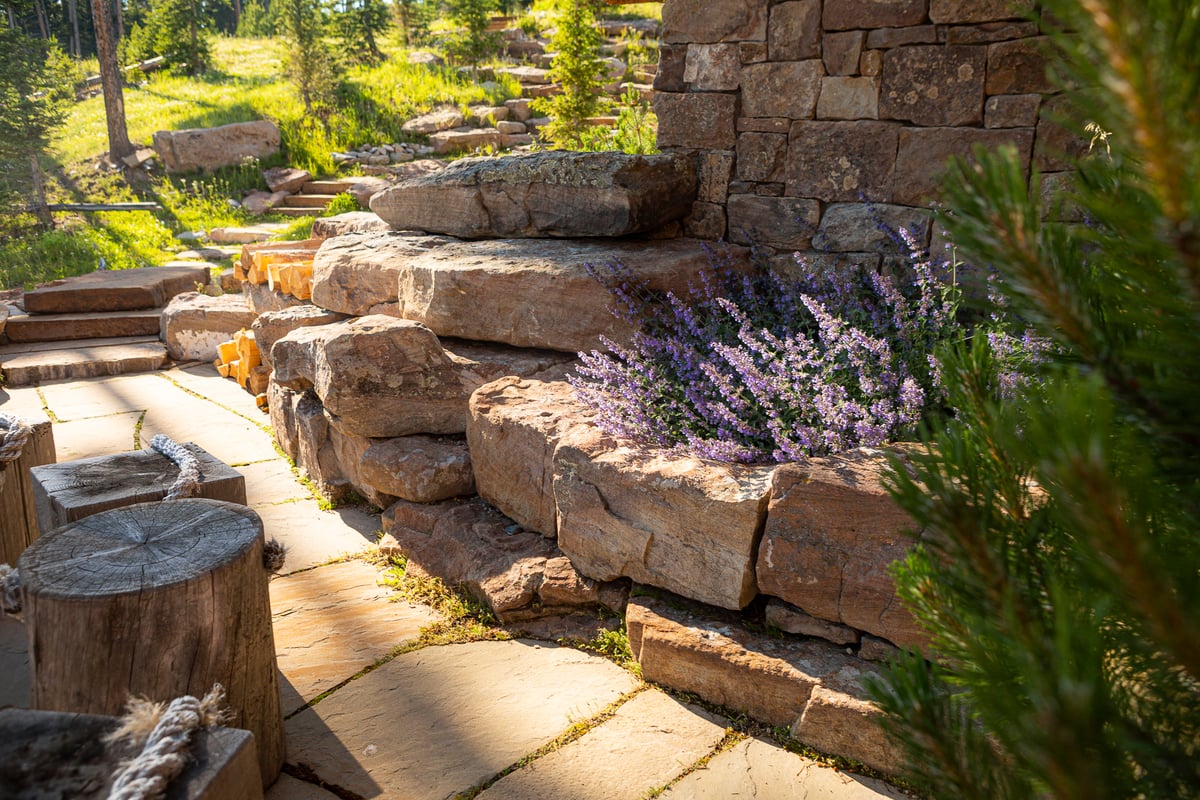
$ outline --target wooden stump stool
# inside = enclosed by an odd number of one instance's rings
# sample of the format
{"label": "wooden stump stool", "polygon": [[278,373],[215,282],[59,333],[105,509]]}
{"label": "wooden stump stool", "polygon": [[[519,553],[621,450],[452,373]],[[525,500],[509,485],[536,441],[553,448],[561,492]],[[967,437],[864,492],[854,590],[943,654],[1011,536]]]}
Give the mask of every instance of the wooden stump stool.
{"label": "wooden stump stool", "polygon": [[51,421],[42,414],[21,414],[21,421],[30,427],[30,435],[17,459],[10,461],[0,460],[0,562],[15,565],[23,550],[39,536],[32,479],[30,473],[31,468],[54,463],[55,449]]}
{"label": "wooden stump stool", "polygon": [[263,786],[270,785],[279,774],[284,756],[284,737],[263,548],[263,525],[253,510],[232,503],[203,499],[185,499],[128,506],[91,515],[33,543],[19,561],[33,678],[32,705],[38,709],[120,715],[130,694],[166,702],[182,695],[203,696],[216,682],[224,685],[234,718],[228,723],[254,733]]}

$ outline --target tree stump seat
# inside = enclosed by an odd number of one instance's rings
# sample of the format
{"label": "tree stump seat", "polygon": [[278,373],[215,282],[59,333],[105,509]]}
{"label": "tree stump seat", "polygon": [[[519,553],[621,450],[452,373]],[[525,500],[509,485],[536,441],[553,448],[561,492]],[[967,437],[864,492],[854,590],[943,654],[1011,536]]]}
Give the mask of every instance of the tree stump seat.
{"label": "tree stump seat", "polygon": [[[150,448],[35,467],[32,471],[32,486],[38,526],[43,533],[105,510],[162,499],[179,475],[179,467],[165,456]],[[201,478],[196,497],[246,504],[245,479],[238,471],[226,465],[195,444],[185,442],[184,447],[197,457]]]}
{"label": "tree stump seat", "polygon": [[24,445],[19,457],[11,461],[0,460],[0,563],[16,564],[20,555],[38,536],[39,530],[31,469],[43,465],[52,464],[55,460],[55,447],[51,421],[43,414],[23,414],[20,420],[31,428],[31,435]]}
{"label": "tree stump seat", "polygon": [[284,754],[284,736],[263,549],[263,525],[258,515],[244,506],[221,501],[193,498],[126,506],[85,517],[35,541],[19,561],[32,672],[32,706],[37,709],[119,715],[131,694],[166,702],[183,695],[203,696],[216,682],[225,687],[233,724],[254,734],[262,786],[269,786],[279,774]]}

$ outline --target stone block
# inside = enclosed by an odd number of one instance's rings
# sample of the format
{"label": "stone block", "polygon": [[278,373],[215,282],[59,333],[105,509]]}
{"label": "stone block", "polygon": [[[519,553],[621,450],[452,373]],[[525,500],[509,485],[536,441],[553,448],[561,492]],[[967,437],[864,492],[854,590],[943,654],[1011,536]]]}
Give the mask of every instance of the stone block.
{"label": "stone block", "polygon": [[742,65],[762,62],[768,60],[769,51],[767,42],[740,42],[739,48]]}
{"label": "stone block", "polygon": [[313,222],[312,234],[313,238],[328,239],[352,233],[385,232],[392,230],[391,226],[371,211],[352,211],[329,217],[318,218]]}
{"label": "stone block", "polygon": [[1082,222],[1084,218],[1083,211],[1070,195],[1076,189],[1074,172],[1039,173],[1036,188],[1044,219],[1062,222]]}
{"label": "stone block", "polygon": [[729,240],[739,244],[756,244],[790,250],[807,249],[820,221],[820,203],[816,200],[788,197],[769,197],[745,195],[732,195],[727,205]]}
{"label": "stone block", "polygon": [[939,29],[933,25],[919,25],[901,28],[886,28],[873,30],[867,33],[866,48],[873,50],[885,50],[909,45],[922,44],[930,44],[939,42]]}
{"label": "stone block", "polygon": [[1039,93],[1047,94],[1059,89],[1051,80],[1049,74],[1051,59],[1051,38],[1045,36],[994,43],[987,46],[987,70],[986,91],[988,95]]}
{"label": "stone block", "polygon": [[736,154],[737,176],[739,180],[761,182],[777,182],[783,180],[787,149],[787,133],[766,133],[748,132],[739,135]]}
{"label": "stone block", "polygon": [[912,520],[889,498],[880,481],[886,464],[882,451],[863,450],[781,466],[776,470],[765,531],[758,555],[757,578],[760,591],[781,599],[815,617],[879,636],[902,646],[922,647],[926,638],[914,619],[896,598],[893,580],[888,571],[893,562],[906,556],[914,544]]}
{"label": "stone block", "polygon": [[821,219],[819,228],[812,242],[814,248],[834,252],[874,252],[907,255],[880,226],[881,222],[893,231],[906,230],[912,234],[919,245],[923,246],[928,242],[932,215],[930,210],[887,204],[837,203],[827,206]]}
{"label": "stone block", "polygon": [[[34,467],[31,472],[39,531],[47,532],[103,511],[162,499],[179,475],[179,467],[160,453],[146,449]],[[246,503],[245,478],[194,443],[182,443],[198,460],[200,477],[199,486],[193,496],[242,504]]]}
{"label": "stone block", "polygon": [[454,240],[439,236],[407,235],[389,230],[385,232],[353,233],[327,240],[314,257],[313,272],[312,303],[334,312],[354,316],[389,312],[396,301],[398,276],[412,259],[429,249],[443,246]]}
{"label": "stone block", "polygon": [[417,503],[429,503],[475,494],[475,484],[470,455],[466,442],[453,438],[416,435],[391,439],[371,441],[362,454],[358,464],[358,476],[362,483],[381,494]]}
{"label": "stone block", "polygon": [[566,381],[543,382],[506,377],[477,389],[470,399],[467,438],[471,453],[477,490],[483,498],[524,527],[552,538],[558,534],[553,490],[553,454],[562,436],[577,425],[589,425],[594,413],[576,398],[573,388]]}
{"label": "stone block", "polygon": [[896,203],[917,206],[937,197],[948,160],[953,157],[970,158],[973,147],[980,146],[992,150],[1005,145],[1013,145],[1024,163],[1029,163],[1034,133],[1029,129],[985,130],[958,128],[915,128],[901,130],[895,168],[893,198]]}
{"label": "stone block", "polygon": [[255,319],[252,326],[262,362],[270,368],[273,364],[270,351],[275,342],[291,331],[301,327],[309,327],[329,324],[346,320],[346,315],[335,312],[310,304],[306,304],[281,310],[264,313]]}
{"label": "stone block", "polygon": [[861,30],[825,33],[821,40],[823,61],[826,74],[832,76],[848,76],[858,74],[860,58],[866,38],[866,32]]}
{"label": "stone block", "polygon": [[985,104],[985,128],[1031,128],[1037,124],[1039,110],[1042,99],[1041,94],[1018,94],[1016,95],[998,95],[988,98]]}
{"label": "stone block", "polygon": [[900,126],[895,123],[871,121],[797,121],[791,126],[785,176],[788,196],[816,198],[827,202],[868,200],[884,202],[891,201]]}
{"label": "stone block", "polygon": [[25,311],[30,314],[81,313],[134,310],[164,306],[173,297],[181,293],[195,291],[196,284],[205,285],[209,283],[210,264],[177,264],[158,267],[144,267],[121,270],[102,270],[71,278],[25,292],[23,302]]}
{"label": "stone block", "polygon": [[257,120],[248,122],[234,123],[213,128],[155,132],[153,139],[153,147],[168,172],[212,171],[221,167],[239,164],[245,159],[265,159],[279,150],[282,137],[278,128],[271,120]]}
{"label": "stone block", "polygon": [[873,120],[879,118],[879,102],[880,86],[878,78],[864,77],[846,77],[833,76],[823,78],[816,113],[818,119],[852,120],[867,119]]}
{"label": "stone block", "polygon": [[932,22],[939,24],[968,24],[993,22],[1002,20],[1023,19],[1033,7],[1033,0],[930,0],[929,15]]}
{"label": "stone block", "polygon": [[1032,22],[995,22],[976,25],[955,26],[948,29],[946,33],[946,44],[951,45],[986,44],[996,42],[1033,37],[1039,34],[1037,24]]}
{"label": "stone block", "polygon": [[456,108],[446,108],[435,110],[406,121],[402,126],[402,133],[413,135],[428,136],[441,131],[459,128],[465,124],[465,120],[460,110]]}
{"label": "stone block", "polygon": [[767,39],[769,61],[796,61],[821,58],[821,0],[789,0],[771,6]]}
{"label": "stone block", "polygon": [[882,63],[883,51],[875,50],[868,50],[861,53],[859,64],[859,71],[862,76],[873,77],[879,76],[882,72]]}
{"label": "stone block", "polygon": [[878,670],[867,661],[860,661],[825,677],[821,685],[814,688],[802,715],[792,725],[792,735],[801,742],[821,752],[848,756],[884,774],[901,774],[905,765],[905,758],[899,747],[892,741],[879,724],[884,715],[881,709],[868,699],[862,687],[862,679],[867,675],[879,676]]}
{"label": "stone block", "polygon": [[757,593],[752,562],[766,505],[772,468],[705,462],[693,457],[676,457],[659,450],[631,446],[586,428],[576,428],[564,435],[554,455],[554,483],[559,546],[584,574],[602,581],[625,577],[721,607],[735,609],[745,607]]}
{"label": "stone block", "polygon": [[306,170],[289,167],[275,167],[263,171],[262,176],[271,192],[281,192],[294,193],[299,191],[304,184],[312,180],[312,174]]}
{"label": "stone block", "polygon": [[704,151],[697,155],[697,172],[698,180],[697,201],[712,203],[724,203],[728,194],[728,189],[734,166],[734,154],[730,152],[712,151]]}
{"label": "stone block", "polygon": [[737,102],[737,95],[716,93],[695,93],[687,94],[656,91],[653,101],[653,107],[659,122],[657,141],[659,148],[682,148],[724,150],[734,149],[736,142],[735,125]]}
{"label": "stone block", "polygon": [[787,135],[793,120],[785,118],[758,118],[740,117],[737,121],[737,129],[740,134],[744,132],[767,133],[781,133]]}
{"label": "stone block", "polygon": [[768,0],[685,0],[673,0],[662,8],[662,41],[668,43],[699,43],[757,41],[766,41],[768,20]]}
{"label": "stone block", "polygon": [[195,292],[189,292],[174,297],[161,316],[162,336],[169,355],[176,361],[213,361],[217,356],[217,346],[221,343],[230,340],[236,332],[250,327],[256,317],[242,294],[230,294],[213,297]]}
{"label": "stone block", "polygon": [[921,24],[926,18],[928,0],[825,0],[822,19],[823,28],[827,31],[897,27]]}
{"label": "stone block", "polygon": [[879,114],[881,118],[905,120],[924,126],[973,126],[981,124],[987,63],[987,48],[973,46],[912,46],[892,49],[885,52],[883,58]]}
{"label": "stone block", "polygon": [[711,241],[724,240],[727,227],[727,218],[726,209],[724,204],[698,202],[693,205],[692,211],[683,223],[683,231],[686,236],[696,239]]}
{"label": "stone block", "polygon": [[811,119],[814,115],[824,69],[821,59],[812,59],[803,61],[773,62],[747,65],[742,68],[742,115],[749,117],[779,117],[793,119]]}
{"label": "stone block", "polygon": [[718,44],[692,44],[687,47],[687,51],[684,80],[694,91],[732,91],[739,87],[741,64],[740,52],[737,43],[720,43]]}
{"label": "stone block", "polygon": [[1075,161],[1088,154],[1090,140],[1083,130],[1083,123],[1069,118],[1070,107],[1066,98],[1060,96],[1045,99],[1042,105],[1039,120],[1036,129],[1036,141],[1033,158],[1033,166],[1040,171],[1047,172],[1063,171],[1072,169]]}
{"label": "stone block", "polygon": [[684,78],[689,47],[686,43],[674,45],[662,43],[659,49],[659,58],[658,67],[654,77],[653,88],[656,93],[662,92],[673,93],[685,92],[688,88]]}
{"label": "stone block", "polygon": [[772,597],[767,604],[764,615],[766,625],[791,634],[822,639],[833,644],[857,646],[862,635],[853,629],[813,617],[797,608]]}

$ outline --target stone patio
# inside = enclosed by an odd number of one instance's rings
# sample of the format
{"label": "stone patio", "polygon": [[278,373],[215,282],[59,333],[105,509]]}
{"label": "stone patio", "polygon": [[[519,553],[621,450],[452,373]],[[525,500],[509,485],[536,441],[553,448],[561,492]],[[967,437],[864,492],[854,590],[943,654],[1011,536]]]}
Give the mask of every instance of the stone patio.
{"label": "stone patio", "polygon": [[[661,788],[669,798],[820,798],[860,800],[906,796],[885,784],[835,770],[761,740],[730,734],[731,720],[676,700],[604,658],[549,642],[524,639],[415,647],[421,628],[439,620],[436,610],[400,601],[381,581],[375,544],[381,518],[367,509],[322,510],[273,445],[266,416],[256,408],[253,397],[217,375],[211,366],[191,364],[156,373],[59,382],[0,391],[0,408],[9,413],[44,409],[52,415],[59,462],[135,449],[159,432],[196,443],[246,476],[248,504],[263,517],[267,533],[287,543],[290,553],[282,575],[271,583],[274,630],[288,740],[286,771],[266,795],[271,800],[318,800],[322,798],[447,798],[481,788],[485,798],[638,798]],[[28,659],[21,622],[0,617],[0,707],[29,705]]]}

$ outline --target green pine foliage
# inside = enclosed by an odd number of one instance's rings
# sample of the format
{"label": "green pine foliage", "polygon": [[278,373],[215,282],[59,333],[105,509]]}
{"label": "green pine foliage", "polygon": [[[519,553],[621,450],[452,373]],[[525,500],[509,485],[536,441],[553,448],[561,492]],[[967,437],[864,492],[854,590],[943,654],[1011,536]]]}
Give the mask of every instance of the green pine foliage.
{"label": "green pine foliage", "polygon": [[384,0],[355,0],[347,2],[335,19],[338,35],[342,42],[344,51],[350,54],[351,60],[366,64],[375,64],[383,60],[383,54],[380,48],[380,41],[391,26],[391,18],[389,9]]}
{"label": "green pine foliage", "polygon": [[596,15],[602,0],[562,0],[557,19],[557,31],[551,41],[550,49],[555,53],[551,63],[550,78],[562,88],[561,94],[535,101],[532,106],[552,119],[542,134],[561,149],[585,149],[583,138],[589,127],[587,120],[607,110],[608,102],[602,91],[605,81],[605,67],[601,55],[602,36],[596,25]]}
{"label": "green pine foliage", "polygon": [[190,75],[200,74],[210,66],[212,55],[207,33],[212,20],[206,15],[200,0],[152,0],[144,20],[133,25],[126,40],[122,41],[119,46],[122,61],[128,64],[160,56],[165,59],[170,70]]}
{"label": "green pine foliage", "polygon": [[325,16],[320,0],[275,0],[272,6],[276,19],[277,30],[286,42],[287,50],[284,62],[287,75],[295,86],[309,119],[325,122],[333,112],[336,101],[336,92],[340,77],[336,59],[325,38]]}
{"label": "green pine foliage", "polygon": [[909,753],[912,777],[937,798],[993,800],[1039,798],[1187,798],[1200,796],[1200,357],[1200,20],[1195,0],[1045,0],[1046,29],[1072,32],[1057,36],[1063,85],[1075,88],[1062,123],[1093,139],[1093,149],[1077,163],[1075,189],[1057,215],[1041,205],[1013,151],[978,155],[978,167],[960,165],[947,189],[951,236],[964,261],[994,266],[1011,309],[1056,346],[1056,357],[1029,375],[1033,382],[1016,397],[1001,401],[998,355],[983,337],[942,355],[942,374],[955,418],[929,437],[930,448],[896,471],[890,488],[922,532],[920,548],[895,570],[899,594],[930,633],[934,664],[914,654],[899,660],[872,690],[889,715],[887,726]]}
{"label": "green pine foliage", "polygon": [[461,29],[446,43],[447,52],[456,63],[475,66],[496,52],[499,46],[499,36],[488,31],[490,15],[498,9],[497,0],[446,0],[451,20]]}

